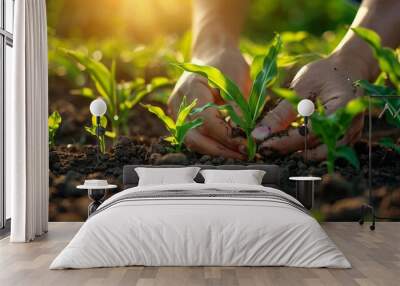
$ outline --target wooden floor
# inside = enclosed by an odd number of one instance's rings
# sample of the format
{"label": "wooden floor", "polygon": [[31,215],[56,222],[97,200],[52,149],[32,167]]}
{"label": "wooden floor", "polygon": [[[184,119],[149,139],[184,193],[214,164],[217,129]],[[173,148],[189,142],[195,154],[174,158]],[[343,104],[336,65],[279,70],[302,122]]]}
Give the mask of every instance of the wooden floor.
{"label": "wooden floor", "polygon": [[376,231],[371,233],[367,225],[360,226],[356,223],[325,223],[323,227],[353,265],[352,269],[347,270],[331,269],[311,269],[280,267],[133,267],[78,270],[48,270],[49,264],[73,236],[80,227],[82,223],[50,223],[49,233],[43,237],[29,244],[10,244],[7,237],[0,241],[0,286],[6,286],[29,285],[27,286],[46,285],[58,286],[65,285],[71,286],[92,285],[132,285],[143,286],[164,285],[168,286],[191,285],[222,285],[231,286],[240,285],[247,286],[276,285],[371,285],[400,285],[400,223],[378,223]]}

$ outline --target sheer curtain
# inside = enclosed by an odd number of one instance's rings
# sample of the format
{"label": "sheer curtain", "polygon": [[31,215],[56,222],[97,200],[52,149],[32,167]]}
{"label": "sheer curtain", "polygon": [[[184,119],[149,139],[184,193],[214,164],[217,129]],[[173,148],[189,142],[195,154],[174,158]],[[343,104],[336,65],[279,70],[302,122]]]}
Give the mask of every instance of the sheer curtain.
{"label": "sheer curtain", "polygon": [[16,0],[15,5],[15,22],[14,55],[15,63],[13,77],[14,92],[11,97],[6,99],[6,187],[10,188],[12,196],[11,225],[11,233],[10,242],[28,242],[47,231],[48,223],[48,136],[47,125],[48,103],[48,76],[47,53],[47,29],[45,0]]}

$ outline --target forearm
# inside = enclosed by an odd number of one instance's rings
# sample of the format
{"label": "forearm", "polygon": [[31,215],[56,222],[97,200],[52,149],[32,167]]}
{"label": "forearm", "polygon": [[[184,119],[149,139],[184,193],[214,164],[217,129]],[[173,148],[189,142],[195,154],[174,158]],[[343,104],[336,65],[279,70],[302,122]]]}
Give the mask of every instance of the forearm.
{"label": "forearm", "polygon": [[[382,45],[393,48],[399,47],[400,41],[400,0],[364,0],[351,26],[352,27],[363,27],[371,29],[378,33],[382,40]],[[373,56],[371,48],[362,40],[356,36],[352,30],[349,30],[343,39],[333,53],[334,54],[352,61],[356,61],[355,64],[362,69],[362,73],[368,80],[374,80],[379,72],[378,62]]]}
{"label": "forearm", "polygon": [[195,0],[193,10],[193,57],[198,58],[203,58],[208,56],[214,49],[230,47],[237,47],[242,26],[244,21],[248,6],[250,0]]}

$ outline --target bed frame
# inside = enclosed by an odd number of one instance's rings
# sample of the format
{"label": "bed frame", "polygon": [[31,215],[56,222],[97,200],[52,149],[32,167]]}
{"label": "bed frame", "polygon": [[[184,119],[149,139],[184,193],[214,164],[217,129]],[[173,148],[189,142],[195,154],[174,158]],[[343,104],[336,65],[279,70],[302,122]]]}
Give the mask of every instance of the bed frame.
{"label": "bed frame", "polygon": [[[221,165],[217,166],[209,165],[192,165],[204,169],[208,169],[231,170],[242,170],[251,169],[264,170],[266,173],[263,178],[262,183],[263,186],[276,188],[281,190],[281,171],[278,165],[268,165],[256,164],[254,165]],[[135,170],[136,167],[161,168],[171,168],[188,167],[181,165],[125,165],[123,169],[123,185],[124,189],[135,187],[138,185],[139,178]],[[203,183],[204,179],[200,173],[196,176],[195,181],[199,183]]]}

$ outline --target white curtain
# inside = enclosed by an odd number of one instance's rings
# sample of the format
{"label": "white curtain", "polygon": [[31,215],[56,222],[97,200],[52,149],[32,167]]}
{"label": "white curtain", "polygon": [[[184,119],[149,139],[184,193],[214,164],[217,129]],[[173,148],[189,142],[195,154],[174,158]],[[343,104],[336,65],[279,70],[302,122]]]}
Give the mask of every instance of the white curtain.
{"label": "white curtain", "polygon": [[28,242],[48,231],[48,134],[47,127],[48,105],[48,76],[47,53],[47,29],[45,0],[16,0],[15,5],[14,55],[15,63],[13,77],[13,95],[6,99],[6,187],[10,188],[12,204],[11,209],[11,233],[10,242]]}

